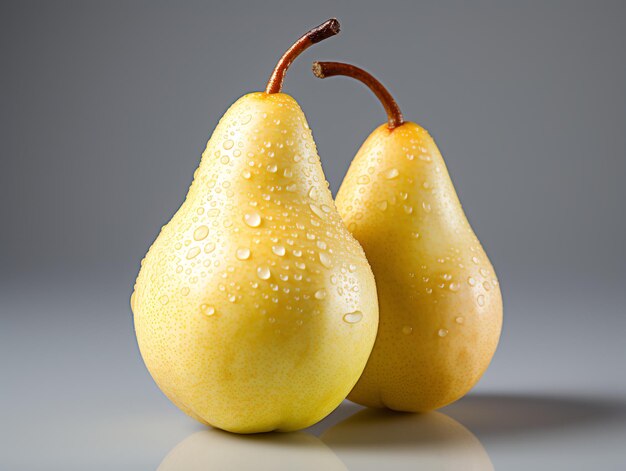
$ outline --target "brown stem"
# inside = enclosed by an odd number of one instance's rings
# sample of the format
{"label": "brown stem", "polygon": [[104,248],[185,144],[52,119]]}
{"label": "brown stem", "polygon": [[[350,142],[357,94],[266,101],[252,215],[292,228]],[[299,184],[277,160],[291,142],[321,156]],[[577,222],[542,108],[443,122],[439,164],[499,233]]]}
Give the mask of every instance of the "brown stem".
{"label": "brown stem", "polygon": [[278,62],[266,86],[266,93],[270,94],[282,92],[281,91],[285,75],[287,70],[294,60],[305,50],[312,45],[339,33],[340,29],[340,25],[337,19],[330,19],[309,31],[294,43],[283,55]]}
{"label": "brown stem", "polygon": [[399,107],[393,97],[383,85],[374,77],[363,69],[350,64],[335,62],[314,62],[312,68],[314,75],[319,78],[323,78],[340,75],[347,76],[358,80],[365,84],[379,99],[387,112],[388,120],[388,128],[392,130],[404,123],[404,119]]}

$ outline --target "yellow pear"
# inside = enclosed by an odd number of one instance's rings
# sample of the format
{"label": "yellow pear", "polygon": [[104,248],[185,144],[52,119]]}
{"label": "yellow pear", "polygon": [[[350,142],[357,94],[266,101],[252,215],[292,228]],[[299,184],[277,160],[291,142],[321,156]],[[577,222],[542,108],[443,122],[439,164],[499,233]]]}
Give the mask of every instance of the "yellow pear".
{"label": "yellow pear", "polygon": [[296,430],[310,426],[329,414],[347,395],[362,372],[374,342],[378,320],[377,297],[373,275],[360,245],[345,228],[334,204],[307,121],[296,101],[280,91],[285,70],[294,58],[309,45],[338,32],[337,20],[330,20],[302,37],[281,58],[265,92],[249,93],[234,103],[221,119],[207,145],[184,203],[158,236],[145,257],[131,299],[138,345],[148,370],[165,395],[187,414],[206,424],[237,433]]}
{"label": "yellow pear", "polygon": [[347,226],[363,247],[376,277],[380,314],[380,324],[374,348],[363,375],[349,396],[350,400],[372,407],[383,407],[403,411],[425,411],[439,408],[460,398],[473,387],[487,368],[496,349],[502,325],[502,299],[495,271],[466,218],[438,148],[427,131],[415,123],[405,122],[396,103],[384,87],[368,73],[354,66],[332,63],[314,63],[314,73],[319,77],[345,75],[362,81],[378,96],[388,113],[388,122],[374,130],[355,156],[336,198],[337,207]]}

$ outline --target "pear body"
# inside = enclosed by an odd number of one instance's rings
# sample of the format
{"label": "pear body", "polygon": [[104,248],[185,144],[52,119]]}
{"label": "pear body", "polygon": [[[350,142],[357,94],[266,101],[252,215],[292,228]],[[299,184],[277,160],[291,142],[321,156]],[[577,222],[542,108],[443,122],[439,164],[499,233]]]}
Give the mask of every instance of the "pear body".
{"label": "pear body", "polygon": [[379,330],[373,351],[362,376],[349,396],[351,400],[364,405],[404,411],[426,411],[441,407],[460,398],[474,386],[489,365],[498,343],[502,321],[502,300],[495,272],[466,218],[438,148],[428,132],[416,124],[407,122],[391,131],[385,124],[374,131],[359,150],[337,195],[336,205],[347,226],[363,247],[376,277],[380,314]]}
{"label": "pear body", "polygon": [[139,347],[147,368],[164,394],[186,413],[204,423],[233,432],[246,433],[296,430],[312,425],[332,411],[348,394],[365,366],[376,335],[378,312],[374,279],[362,249],[343,224],[332,199],[308,124],[296,100],[285,94],[250,93],[239,99],[223,116],[208,143],[184,203],[156,239],[142,263],[131,302]]}

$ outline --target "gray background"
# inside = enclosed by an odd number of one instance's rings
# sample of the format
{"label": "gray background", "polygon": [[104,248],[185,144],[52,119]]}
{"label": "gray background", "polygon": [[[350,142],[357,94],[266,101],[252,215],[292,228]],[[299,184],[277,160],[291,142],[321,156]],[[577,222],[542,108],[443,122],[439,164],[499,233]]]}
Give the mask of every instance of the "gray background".
{"label": "gray background", "polygon": [[[175,444],[200,428],[170,405],[152,382],[136,349],[128,300],[139,262],[156,234],[181,203],[210,133],[227,107],[243,94],[261,89],[282,51],[308,28],[336,15],[342,22],[342,34],[307,51],[290,69],[284,89],[299,101],[311,125],[331,188],[336,192],[353,155],[371,130],[385,120],[381,107],[366,89],[347,79],[317,80],[309,73],[312,59],[348,60],[373,72],[392,90],[407,118],[424,125],[437,140],[468,216],[499,274],[505,303],[505,325],[500,347],[490,369],[472,395],[443,411],[470,429],[486,448],[496,469],[584,469],[601,461],[607,470],[626,466],[624,404],[626,384],[625,248],[626,156],[626,2],[312,2],[54,2],[4,1],[0,6],[0,134],[0,469],[154,469]],[[318,435],[357,409],[347,403],[308,433]],[[353,449],[334,451],[349,469],[361,469],[358,442]],[[420,458],[410,454],[396,466],[415,467]],[[254,451],[249,461],[259,464]]]}

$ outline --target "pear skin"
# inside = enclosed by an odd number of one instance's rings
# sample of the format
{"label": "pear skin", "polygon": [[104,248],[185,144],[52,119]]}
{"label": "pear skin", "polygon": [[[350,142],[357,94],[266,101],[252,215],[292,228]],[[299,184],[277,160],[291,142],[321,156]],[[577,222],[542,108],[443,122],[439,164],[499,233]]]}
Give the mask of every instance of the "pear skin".
{"label": "pear skin", "polygon": [[200,421],[230,431],[244,433],[300,429],[312,425],[332,411],[349,393],[363,370],[375,339],[378,317],[375,281],[361,247],[346,229],[334,205],[307,121],[295,100],[286,94],[251,93],[238,100],[224,115],[208,143],[185,202],[161,232],[142,263],[132,301],[137,338],[143,359],[159,387],[178,407]]}
{"label": "pear skin", "polygon": [[350,400],[371,407],[385,407],[401,411],[426,411],[439,408],[460,398],[474,386],[488,366],[497,346],[502,324],[502,300],[497,278],[491,263],[466,218],[439,150],[428,132],[417,124],[405,122],[391,130],[385,123],[369,136],[356,155],[337,195],[336,205],[348,228],[363,246],[376,278],[380,313],[380,324],[374,348],[363,374],[349,396]]}

